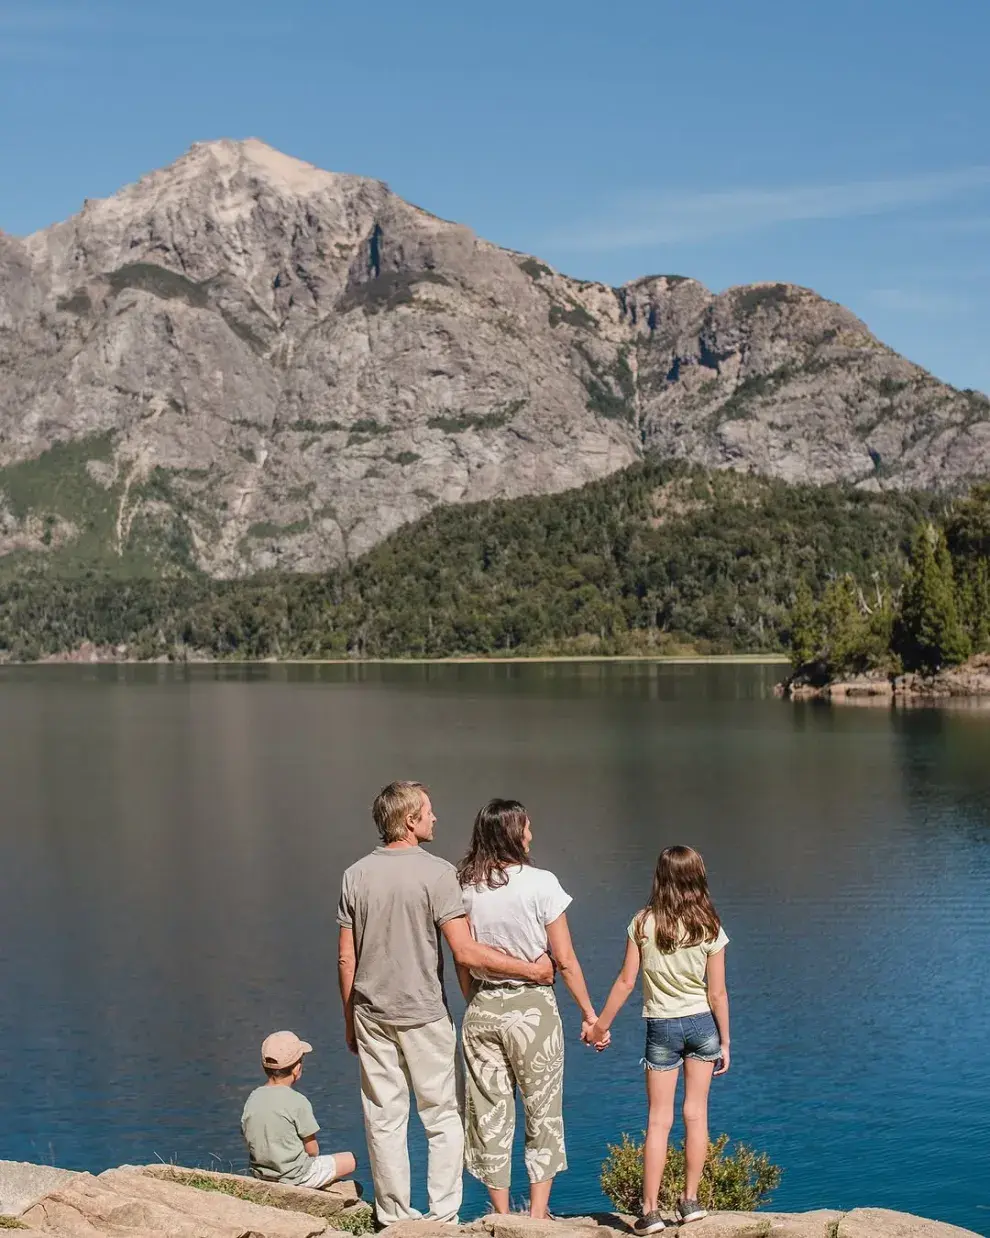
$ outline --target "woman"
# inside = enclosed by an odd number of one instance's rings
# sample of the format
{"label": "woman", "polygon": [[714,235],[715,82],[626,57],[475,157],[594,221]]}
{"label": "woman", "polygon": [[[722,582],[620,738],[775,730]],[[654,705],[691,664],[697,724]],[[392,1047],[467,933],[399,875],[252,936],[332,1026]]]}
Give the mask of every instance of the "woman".
{"label": "woman", "polygon": [[[463,1046],[466,1066],[465,1161],[467,1169],[488,1188],[494,1212],[508,1213],[516,1087],[521,1092],[525,1116],[525,1162],[530,1182],[530,1215],[545,1219],[554,1175],[567,1168],[562,1117],[563,1034],[553,988],[508,980],[490,980],[458,966],[460,984],[468,1005],[463,1024]],[[532,962],[548,951],[581,1011],[585,1035],[597,1020],[571,940],[565,912],[571,901],[553,873],[533,867],[528,859],[533,832],[525,808],[518,801],[495,799],[482,808],[475,821],[469,852],[458,867],[467,915],[476,940]]]}

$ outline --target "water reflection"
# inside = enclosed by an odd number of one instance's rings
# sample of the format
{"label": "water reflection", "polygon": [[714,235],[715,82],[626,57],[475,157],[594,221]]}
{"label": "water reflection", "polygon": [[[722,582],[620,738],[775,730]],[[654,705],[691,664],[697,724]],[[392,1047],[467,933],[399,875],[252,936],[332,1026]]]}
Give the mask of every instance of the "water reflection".
{"label": "water reflection", "polygon": [[[565,665],[69,668],[6,671],[0,679],[5,804],[0,905],[4,1121],[0,1154],[98,1169],[124,1160],[241,1161],[236,1119],[264,1032],[294,1026],[316,1044],[306,1083],[325,1128],[361,1144],[354,1062],[342,1049],[334,979],[334,905],[341,870],[373,842],[367,806],[384,780],[411,775],[431,784],[440,821],[437,850],[457,859],[477,805],[493,794],[518,795],[532,810],[537,851],[574,895],[573,930],[594,991],[603,993],[621,956],[624,926],[645,895],[657,849],[684,840],[704,851],[729,934],[737,1064],[713,1097],[713,1124],[768,1150],[787,1169],[777,1204],[787,1208],[881,1203],[987,1229],[979,1188],[990,1145],[985,1004],[990,938],[990,725],[971,714],[794,706],[772,698],[777,666]],[[594,1207],[604,1138],[641,1127],[640,1024],[632,1010],[615,1027],[615,1050],[597,1059],[571,1047],[566,1095],[572,1169],[559,1185],[560,1208]]]}

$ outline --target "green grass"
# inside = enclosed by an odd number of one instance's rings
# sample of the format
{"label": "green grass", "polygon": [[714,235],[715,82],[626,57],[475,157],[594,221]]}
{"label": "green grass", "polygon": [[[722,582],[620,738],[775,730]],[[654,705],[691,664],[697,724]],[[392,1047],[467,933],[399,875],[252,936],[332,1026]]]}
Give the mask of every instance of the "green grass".
{"label": "green grass", "polygon": [[17,1217],[0,1214],[0,1229],[26,1229],[31,1228]]}
{"label": "green grass", "polygon": [[543,276],[551,277],[553,273],[552,269],[547,266],[543,263],[532,257],[528,257],[520,260],[518,264],[520,269],[531,278],[538,281]]}
{"label": "green grass", "polygon": [[586,310],[576,303],[572,302],[570,309],[557,304],[552,305],[549,311],[548,320],[551,327],[557,327],[561,322],[576,328],[588,330],[597,330],[597,320]]}
{"label": "green grass", "polygon": [[359,307],[369,314],[390,310],[402,305],[408,305],[414,302],[413,290],[418,284],[429,283],[449,286],[450,282],[445,276],[429,270],[388,272],[348,288],[338,303],[339,312],[344,313]]}
{"label": "green grass", "polygon": [[749,314],[759,309],[764,309],[783,304],[790,300],[791,288],[786,284],[778,283],[769,286],[750,288],[737,293],[734,298],[734,306],[737,313]]}
{"label": "green grass", "polygon": [[495,429],[506,425],[528,402],[524,399],[517,399],[497,407],[488,413],[481,414],[465,412],[447,412],[436,415],[428,419],[427,426],[432,429],[437,429],[449,434],[459,433],[471,430]]}
{"label": "green grass", "polygon": [[136,263],[125,265],[107,274],[106,278],[115,294],[130,289],[135,289],[147,292],[162,299],[179,299],[196,308],[207,308],[211,304],[207,285],[195,282],[182,275],[152,263]]}
{"label": "green grass", "polygon": [[360,1205],[346,1209],[342,1212],[329,1202],[301,1197],[296,1201],[297,1207],[287,1207],[284,1197],[268,1190],[263,1182],[240,1182],[232,1178],[215,1177],[208,1174],[195,1174],[175,1173],[166,1168],[149,1176],[205,1191],[223,1194],[245,1201],[286,1211],[294,1211],[324,1219],[331,1228],[356,1234],[373,1232],[372,1211],[369,1205]]}
{"label": "green grass", "polygon": [[268,539],[283,536],[288,536],[303,532],[309,527],[309,519],[303,519],[288,524],[282,525],[269,521],[256,522],[249,527],[245,535],[247,538],[260,539]]}
{"label": "green grass", "polygon": [[334,420],[321,421],[304,418],[290,423],[288,429],[299,432],[319,433],[345,430],[346,427]]}

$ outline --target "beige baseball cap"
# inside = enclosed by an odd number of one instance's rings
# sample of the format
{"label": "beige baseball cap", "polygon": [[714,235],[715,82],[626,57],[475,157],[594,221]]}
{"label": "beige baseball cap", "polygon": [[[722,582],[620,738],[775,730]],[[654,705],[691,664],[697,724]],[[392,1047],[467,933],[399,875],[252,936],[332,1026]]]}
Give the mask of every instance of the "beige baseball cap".
{"label": "beige baseball cap", "polygon": [[312,1052],[312,1045],[300,1039],[294,1032],[283,1030],[270,1034],[262,1043],[262,1066],[266,1069],[286,1069],[294,1065],[306,1054]]}

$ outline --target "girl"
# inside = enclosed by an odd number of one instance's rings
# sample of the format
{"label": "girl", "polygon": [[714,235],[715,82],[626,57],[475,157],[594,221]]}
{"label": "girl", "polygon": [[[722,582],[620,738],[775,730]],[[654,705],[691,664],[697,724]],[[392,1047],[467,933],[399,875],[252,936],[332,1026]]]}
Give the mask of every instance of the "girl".
{"label": "girl", "polygon": [[[468,1003],[462,1035],[466,1072],[465,1167],[488,1188],[494,1212],[508,1213],[516,1087],[521,1093],[525,1117],[525,1162],[530,1182],[530,1215],[545,1219],[554,1175],[567,1168],[562,1117],[563,1034],[553,988],[504,979],[491,980],[458,965],[460,985]],[[596,1017],[570,937],[565,911],[571,900],[552,873],[532,866],[529,859],[532,830],[526,809],[517,801],[494,799],[481,809],[475,821],[469,850],[458,869],[466,913],[476,940],[532,962],[548,951],[582,1013],[582,1036],[588,1034]]]}
{"label": "girl", "polygon": [[652,1234],[666,1227],[658,1211],[658,1198],[665,1166],[679,1067],[683,1060],[685,1081],[683,1112],[686,1134],[686,1184],[676,1210],[681,1223],[704,1218],[708,1213],[698,1204],[698,1191],[708,1147],[707,1103],[711,1078],[728,1071],[730,1062],[729,1008],[725,980],[724,948],[729,941],[710,897],[703,857],[689,846],[668,847],[658,857],[649,904],[631,921],[623,966],[598,1021],[582,1038],[599,1049],[604,1048],[609,1027],[635,986],[638,972],[642,969],[644,1001],[643,1016],[647,1021],[645,1059],[648,1108],[648,1128],[645,1141],[642,1214],[634,1225],[638,1234]]}

